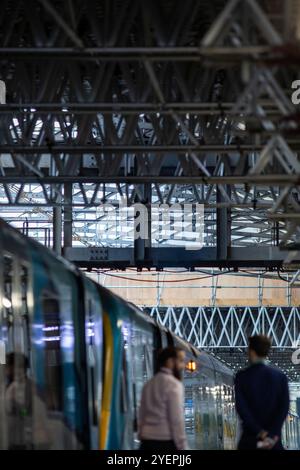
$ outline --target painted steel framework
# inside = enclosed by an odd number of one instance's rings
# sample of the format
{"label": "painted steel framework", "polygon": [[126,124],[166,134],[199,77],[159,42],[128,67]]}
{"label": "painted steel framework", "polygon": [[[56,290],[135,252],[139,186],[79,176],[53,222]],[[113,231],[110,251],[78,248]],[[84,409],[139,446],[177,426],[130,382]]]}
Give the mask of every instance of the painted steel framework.
{"label": "painted steel framework", "polygon": [[195,308],[191,307],[165,307],[155,306],[153,307],[144,307],[144,311],[154,318],[161,324],[166,326],[176,334],[190,342],[198,348],[210,350],[235,366],[245,363],[245,353],[248,343],[248,337],[255,334],[266,334],[272,338],[272,361],[286,370],[292,381],[300,378],[300,365],[292,363],[292,353],[300,347],[300,310],[296,307],[202,307]]}
{"label": "painted steel framework", "polygon": [[210,348],[232,348],[236,347],[241,348],[246,348],[248,344],[247,338],[252,335],[261,333],[266,334],[272,338],[274,348],[290,348],[295,349],[300,343],[300,310],[296,307],[201,307],[197,308],[189,307],[178,308],[174,307],[147,307],[146,310],[162,324],[166,326],[180,336],[185,338],[199,348],[209,347]]}
{"label": "painted steel framework", "polygon": [[[0,205],[1,215],[26,233],[61,253],[82,267],[150,267],[183,266],[192,270],[204,265],[219,268],[257,266],[276,270],[286,262],[298,261],[300,208],[299,113],[291,100],[292,82],[296,78],[300,52],[298,43],[288,44],[299,35],[299,8],[296,1],[259,0],[153,0],[144,2],[139,0],[55,0],[2,0],[0,11]],[[262,328],[273,336],[275,355],[294,379],[290,359],[293,341],[299,340],[299,310],[295,308],[224,308],[203,308],[196,310],[153,310],[178,333],[230,361],[244,360],[246,335]],[[99,208],[104,201],[116,206],[123,196],[130,206],[141,201],[150,208],[152,204],[205,204],[204,248],[198,252],[189,252],[181,246],[173,230],[168,240],[160,237],[161,222],[152,219],[149,241],[133,241],[134,217],[131,213],[126,233],[119,228],[119,213],[99,214]],[[182,241],[189,240],[193,226],[185,226]],[[290,276],[291,285],[296,285],[300,270]]]}
{"label": "painted steel framework", "polygon": [[[88,247],[98,246],[123,247],[133,246],[132,229],[122,241],[111,228],[112,218],[97,218],[97,208],[104,200],[114,204],[125,195],[130,203],[144,200],[148,190],[147,203],[204,203],[206,216],[205,246],[217,246],[217,259],[230,260],[230,246],[244,247],[246,257],[248,245],[269,246],[298,241],[300,167],[298,160],[300,141],[297,137],[299,122],[295,107],[291,101],[291,84],[295,74],[298,50],[294,48],[286,52],[285,45],[292,36],[298,12],[293,1],[279,2],[273,0],[187,1],[183,3],[176,0],[141,2],[137,0],[112,1],[98,0],[64,2],[43,0],[2,0],[0,16],[0,79],[5,83],[6,93],[1,93],[0,118],[0,204],[7,211],[5,217],[28,233],[60,251],[60,245]],[[139,245],[138,259],[141,264],[147,251]],[[159,245],[176,246],[176,240],[158,242]],[[153,223],[153,244],[159,227]],[[100,223],[102,236],[96,235]]]}

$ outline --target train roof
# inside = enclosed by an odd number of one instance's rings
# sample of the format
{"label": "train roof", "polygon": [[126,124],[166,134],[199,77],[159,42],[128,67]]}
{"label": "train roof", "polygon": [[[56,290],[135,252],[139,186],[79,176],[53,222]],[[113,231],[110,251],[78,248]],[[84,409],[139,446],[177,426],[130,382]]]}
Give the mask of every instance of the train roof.
{"label": "train roof", "polygon": [[68,271],[77,272],[77,273],[81,272],[75,265],[66,259],[62,256],[57,254],[47,247],[38,242],[32,238],[27,236],[19,231],[18,229],[12,226],[2,219],[0,219],[0,226],[4,226],[6,230],[7,230],[14,234],[20,242],[25,242],[40,252],[42,251],[45,256],[48,256],[63,264]]}

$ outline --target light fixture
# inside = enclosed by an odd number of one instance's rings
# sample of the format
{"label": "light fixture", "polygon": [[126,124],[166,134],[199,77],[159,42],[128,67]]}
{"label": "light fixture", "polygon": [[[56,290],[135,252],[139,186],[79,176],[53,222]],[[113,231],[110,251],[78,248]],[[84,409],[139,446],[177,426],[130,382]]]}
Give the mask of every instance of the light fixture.
{"label": "light fixture", "polygon": [[8,298],[4,297],[2,301],[4,307],[8,309],[11,308],[12,304],[10,300]]}
{"label": "light fixture", "polygon": [[246,130],[246,126],[244,122],[239,122],[237,125],[238,129],[242,130]]}
{"label": "light fixture", "polygon": [[190,360],[187,364],[187,366],[186,366],[189,371],[192,372],[196,371],[197,365],[196,367],[196,362],[192,360]]}

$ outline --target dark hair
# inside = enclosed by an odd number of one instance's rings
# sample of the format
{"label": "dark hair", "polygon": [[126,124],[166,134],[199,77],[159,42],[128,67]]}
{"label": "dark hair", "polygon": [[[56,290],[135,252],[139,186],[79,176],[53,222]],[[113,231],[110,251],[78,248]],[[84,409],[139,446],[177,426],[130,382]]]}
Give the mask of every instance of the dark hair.
{"label": "dark hair", "polygon": [[177,358],[180,351],[182,351],[183,350],[177,347],[171,346],[166,348],[165,348],[158,351],[157,362],[157,370],[164,366],[169,358]]}
{"label": "dark hair", "polygon": [[271,347],[271,341],[269,337],[265,335],[259,334],[261,335],[255,335],[249,338],[249,349],[250,349],[256,352],[256,354],[260,357],[266,357]]}

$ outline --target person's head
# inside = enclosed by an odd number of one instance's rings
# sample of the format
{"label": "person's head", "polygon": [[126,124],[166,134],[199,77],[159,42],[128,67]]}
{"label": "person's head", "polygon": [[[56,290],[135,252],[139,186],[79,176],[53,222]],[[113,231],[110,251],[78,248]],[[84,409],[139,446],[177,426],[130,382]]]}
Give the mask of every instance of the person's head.
{"label": "person's head", "polygon": [[185,353],[182,349],[175,347],[168,347],[163,349],[159,352],[158,359],[158,370],[164,367],[171,369],[175,377],[180,380],[182,379],[182,373],[185,367]]}
{"label": "person's head", "polygon": [[271,347],[271,341],[269,337],[265,335],[259,334],[261,335],[255,335],[249,338],[248,355],[250,362],[254,362],[259,359],[263,359],[267,357],[268,354]]}

